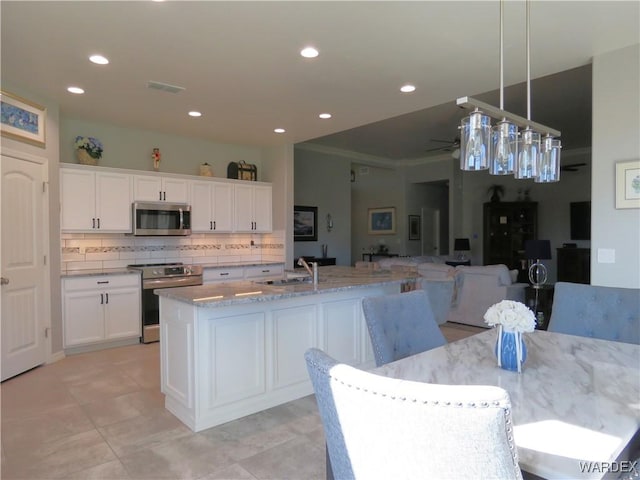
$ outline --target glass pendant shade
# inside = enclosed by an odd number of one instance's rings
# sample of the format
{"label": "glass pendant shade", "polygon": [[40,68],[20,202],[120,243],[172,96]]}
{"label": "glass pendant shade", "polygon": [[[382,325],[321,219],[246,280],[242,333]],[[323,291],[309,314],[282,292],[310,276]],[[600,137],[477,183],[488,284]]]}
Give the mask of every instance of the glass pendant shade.
{"label": "glass pendant shade", "polygon": [[538,174],[535,178],[535,183],[548,183],[560,181],[560,158],[561,144],[560,140],[555,139],[550,136],[546,136],[542,141],[541,148],[541,152],[539,156],[538,169]]}
{"label": "glass pendant shade", "polygon": [[490,174],[495,175],[505,175],[514,173],[514,167],[517,154],[517,138],[518,130],[516,125],[503,119],[493,127],[491,134],[491,147]]}
{"label": "glass pendant shade", "polygon": [[540,134],[528,128],[521,131],[520,139],[518,141],[518,149],[514,171],[514,177],[517,179],[528,179],[538,177],[538,168],[540,148]]}
{"label": "glass pendant shade", "polygon": [[461,123],[460,168],[466,171],[486,170],[489,166],[489,150],[491,129],[489,116],[476,109],[467,117],[463,118]]}

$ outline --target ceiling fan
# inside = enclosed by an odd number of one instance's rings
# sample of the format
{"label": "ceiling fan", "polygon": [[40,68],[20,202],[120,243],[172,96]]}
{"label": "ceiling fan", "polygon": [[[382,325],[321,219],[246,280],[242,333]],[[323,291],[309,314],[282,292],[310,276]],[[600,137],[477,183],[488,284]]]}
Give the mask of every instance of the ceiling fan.
{"label": "ceiling fan", "polygon": [[440,146],[426,150],[426,152],[441,151],[452,151],[460,147],[460,137],[456,137],[452,140],[429,139],[429,143],[435,142],[444,144]]}
{"label": "ceiling fan", "polygon": [[584,163],[578,163],[563,165],[561,165],[561,171],[567,171],[571,172],[578,171],[580,167],[586,166],[588,164],[583,162]]}

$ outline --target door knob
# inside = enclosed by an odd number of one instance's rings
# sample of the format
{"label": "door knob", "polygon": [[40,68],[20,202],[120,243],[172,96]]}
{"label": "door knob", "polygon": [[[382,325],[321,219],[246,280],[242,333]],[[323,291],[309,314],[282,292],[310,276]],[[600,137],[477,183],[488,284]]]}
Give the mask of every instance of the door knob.
{"label": "door knob", "polygon": [[9,279],[4,277],[0,277],[0,285],[8,285],[9,283]]}

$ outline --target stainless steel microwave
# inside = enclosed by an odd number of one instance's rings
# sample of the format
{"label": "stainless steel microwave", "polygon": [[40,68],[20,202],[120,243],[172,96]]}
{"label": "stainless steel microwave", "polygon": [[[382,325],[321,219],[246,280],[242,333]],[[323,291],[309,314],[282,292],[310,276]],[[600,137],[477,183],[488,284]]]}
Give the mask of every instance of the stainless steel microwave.
{"label": "stainless steel microwave", "polygon": [[162,202],[134,202],[132,207],[133,213],[133,235],[138,236],[185,236],[191,234],[191,206],[187,204],[183,204]]}

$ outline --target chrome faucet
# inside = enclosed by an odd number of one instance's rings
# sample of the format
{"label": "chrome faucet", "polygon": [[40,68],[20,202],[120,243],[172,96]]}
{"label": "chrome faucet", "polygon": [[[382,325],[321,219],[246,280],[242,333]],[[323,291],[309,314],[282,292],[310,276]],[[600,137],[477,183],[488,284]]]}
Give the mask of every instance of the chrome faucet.
{"label": "chrome faucet", "polygon": [[297,262],[298,266],[303,266],[312,277],[313,285],[316,286],[318,285],[318,266],[317,262],[311,262],[311,268],[304,258],[305,257],[300,257]]}

